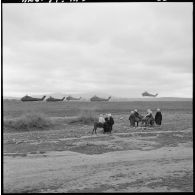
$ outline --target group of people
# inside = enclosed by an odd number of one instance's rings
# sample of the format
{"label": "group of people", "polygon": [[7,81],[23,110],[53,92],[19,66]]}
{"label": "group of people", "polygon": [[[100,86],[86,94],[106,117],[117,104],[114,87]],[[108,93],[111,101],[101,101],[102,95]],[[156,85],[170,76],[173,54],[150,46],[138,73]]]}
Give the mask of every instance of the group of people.
{"label": "group of people", "polygon": [[105,113],[105,117],[103,114],[100,114],[98,123],[101,124],[103,128],[103,133],[109,133],[107,132],[111,133],[113,125],[114,125],[114,120],[111,114],[112,113],[106,114]]}
{"label": "group of people", "polygon": [[[138,122],[140,122],[140,121],[145,123],[145,126],[153,126],[155,122],[156,124],[156,125],[160,126],[162,121],[162,114],[159,108],[158,107],[155,116],[156,117],[153,117],[152,110],[150,109],[147,110],[147,114],[144,116],[143,116],[137,112],[139,111],[136,109],[132,111],[131,112],[129,118],[131,127],[135,127],[136,121],[138,127]],[[106,115],[101,114],[99,115],[98,126],[98,127],[103,128],[103,133],[111,133],[114,124],[114,120],[111,114],[110,113],[108,114],[104,114]]]}
{"label": "group of people", "polygon": [[162,114],[159,108],[158,107],[155,115],[155,117],[153,117],[152,112],[152,110],[150,109],[147,110],[147,114],[144,116],[143,116],[139,114],[137,109],[136,109],[132,111],[131,112],[129,118],[130,122],[130,126],[135,127],[136,122],[137,122],[137,126],[138,126],[138,122],[141,121],[145,123],[145,126],[153,126],[155,122],[156,124],[156,125],[160,126],[162,121]]}

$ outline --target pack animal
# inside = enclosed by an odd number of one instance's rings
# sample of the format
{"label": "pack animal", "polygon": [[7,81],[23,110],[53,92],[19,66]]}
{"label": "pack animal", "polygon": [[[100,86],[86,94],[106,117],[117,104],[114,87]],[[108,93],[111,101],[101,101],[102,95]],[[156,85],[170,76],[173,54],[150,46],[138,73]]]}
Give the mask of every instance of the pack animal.
{"label": "pack animal", "polygon": [[143,116],[139,114],[139,117],[135,117],[134,121],[135,119],[135,123],[137,123],[137,128],[139,126],[139,122],[141,122],[142,125],[144,122],[144,116]]}
{"label": "pack animal", "polygon": [[141,126],[144,127],[149,126],[153,126],[154,124],[154,118],[153,117],[149,119],[148,119],[141,115],[138,116],[140,117],[135,117],[135,124],[136,122],[138,127],[139,126],[139,122],[141,122]]}
{"label": "pack animal", "polygon": [[111,131],[110,124],[107,122],[106,122],[103,124],[99,122],[94,122],[94,127],[92,131],[92,135],[95,131],[95,134],[97,134],[96,130],[98,129],[96,128],[103,128],[105,134],[106,133],[111,133]]}
{"label": "pack animal", "polygon": [[102,123],[98,122],[94,122],[94,127],[92,131],[92,135],[95,131],[95,134],[98,134],[96,132],[97,128],[104,128],[104,125]]}

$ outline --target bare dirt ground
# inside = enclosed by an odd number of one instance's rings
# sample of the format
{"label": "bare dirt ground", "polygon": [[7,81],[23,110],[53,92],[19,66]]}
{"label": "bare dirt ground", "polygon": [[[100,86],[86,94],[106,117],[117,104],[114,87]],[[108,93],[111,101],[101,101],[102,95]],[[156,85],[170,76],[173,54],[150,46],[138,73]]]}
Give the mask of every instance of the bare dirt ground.
{"label": "bare dirt ground", "polygon": [[192,149],[182,145],[180,147],[174,148],[169,147],[158,149],[154,151],[138,151],[134,150],[118,151],[95,155],[87,155],[68,151],[62,152],[50,152],[46,154],[27,156],[26,158],[20,157],[15,157],[15,159],[9,159],[12,157],[7,157],[5,161],[8,165],[9,169],[4,170],[6,175],[5,179],[6,184],[5,188],[5,192],[89,192],[113,192],[162,191],[192,191]]}
{"label": "bare dirt ground", "polygon": [[[92,125],[68,125],[64,124],[64,129],[52,131],[38,131],[18,133],[4,133],[4,156],[3,163],[4,193],[63,192],[193,192],[193,157],[192,134],[192,127],[181,126],[176,130],[169,124],[164,123],[162,127],[158,127],[143,129],[139,127],[135,129],[128,126],[127,116],[119,116],[113,116],[117,119],[112,134],[103,134],[101,129],[97,129],[98,135],[91,135],[92,129]],[[127,123],[121,122],[124,118]]]}

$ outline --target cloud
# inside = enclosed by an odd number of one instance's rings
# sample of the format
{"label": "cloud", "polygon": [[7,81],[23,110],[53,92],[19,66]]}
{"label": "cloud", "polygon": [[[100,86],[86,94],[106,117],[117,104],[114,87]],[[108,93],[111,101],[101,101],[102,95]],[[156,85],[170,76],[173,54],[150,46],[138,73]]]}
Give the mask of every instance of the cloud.
{"label": "cloud", "polygon": [[192,3],[165,3],[161,4],[153,3],[115,3],[111,4],[103,3],[97,4],[58,4],[54,5],[40,4],[3,4],[3,85],[4,94],[13,95],[30,93],[37,94],[53,92],[78,93],[93,91],[98,92],[102,91],[117,96],[120,92],[120,96],[133,97],[139,96],[143,91],[148,90],[152,92],[158,92],[163,96],[175,96],[192,97]]}

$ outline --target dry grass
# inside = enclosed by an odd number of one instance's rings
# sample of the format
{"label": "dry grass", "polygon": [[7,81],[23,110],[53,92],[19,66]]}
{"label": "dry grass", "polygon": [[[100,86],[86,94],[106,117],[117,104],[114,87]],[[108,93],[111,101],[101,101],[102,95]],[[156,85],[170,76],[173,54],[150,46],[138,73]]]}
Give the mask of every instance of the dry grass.
{"label": "dry grass", "polygon": [[98,120],[98,118],[97,120],[98,115],[95,109],[93,108],[90,109],[88,108],[84,109],[81,109],[79,114],[78,117],[75,118],[70,121],[69,123],[76,123],[87,124],[91,124]]}
{"label": "dry grass", "polygon": [[20,131],[20,130],[22,131],[36,129],[47,129],[49,127],[53,126],[53,122],[47,117],[43,114],[37,113],[28,113],[26,114],[16,118],[6,119],[4,119],[4,129],[15,130]]}
{"label": "dry grass", "polygon": [[78,116],[81,110],[90,109],[94,109],[95,112],[100,113],[124,114],[129,114],[131,110],[137,109],[141,113],[145,113],[146,115],[146,111],[149,107],[154,113],[156,110],[156,108],[160,108],[164,114],[165,111],[171,114],[177,112],[187,113],[191,114],[193,105],[192,106],[192,101],[180,102],[170,102],[165,101],[159,102],[155,101],[151,102],[143,102],[145,101],[139,102],[82,102],[78,101],[78,102],[74,101],[66,102],[55,102],[49,103],[45,101],[37,102],[23,102],[19,101],[17,102],[7,101],[3,101],[3,113],[4,117],[8,118],[18,117],[28,112],[39,113],[44,113],[46,116],[51,117]]}

